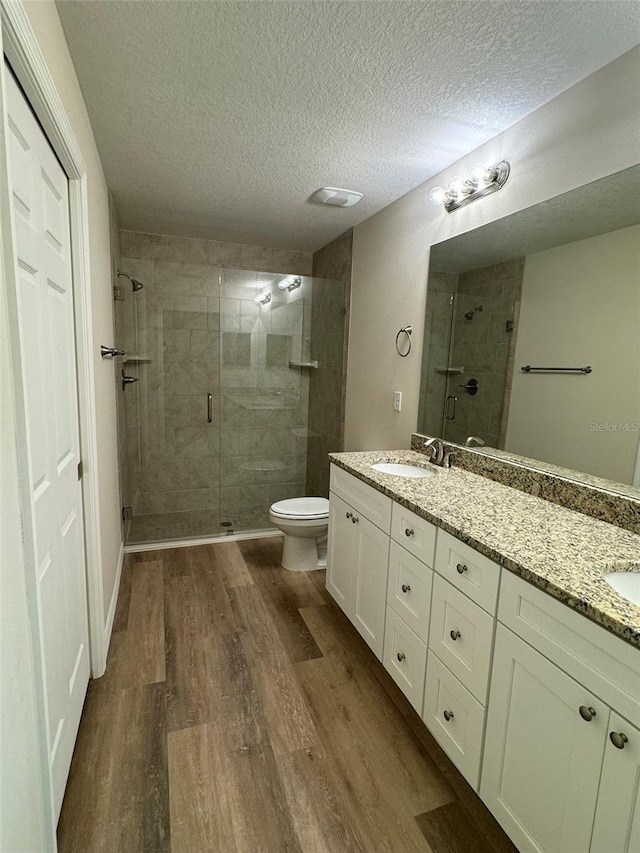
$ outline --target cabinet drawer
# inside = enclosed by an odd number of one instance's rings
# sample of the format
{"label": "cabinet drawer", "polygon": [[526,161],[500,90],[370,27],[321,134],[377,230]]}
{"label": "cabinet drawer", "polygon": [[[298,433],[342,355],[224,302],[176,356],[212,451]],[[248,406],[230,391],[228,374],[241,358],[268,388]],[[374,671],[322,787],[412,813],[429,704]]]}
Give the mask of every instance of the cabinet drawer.
{"label": "cabinet drawer", "polygon": [[495,614],[501,568],[497,564],[445,531],[440,529],[434,567],[443,576],[489,613]]}
{"label": "cabinet drawer", "polygon": [[391,510],[392,502],[390,498],[348,473],[334,465],[330,467],[330,490],[351,505],[355,510],[363,515],[385,532],[389,534],[391,522]]}
{"label": "cabinet drawer", "polygon": [[433,571],[421,561],[392,540],[390,547],[387,601],[390,606],[418,636],[422,640],[426,643],[428,638]]}
{"label": "cabinet drawer", "polygon": [[460,592],[440,576],[436,574],[433,587],[433,599],[429,637],[429,647],[473,695],[482,705],[486,703],[494,628],[494,618]]}
{"label": "cabinet drawer", "polygon": [[636,726],[640,728],[640,651],[552,597],[506,570],[503,574],[498,617],[500,621],[591,691],[597,695]]}
{"label": "cabinet drawer", "polygon": [[424,689],[427,652],[426,644],[417,636],[391,608],[387,606],[383,661],[383,665],[419,714],[422,710],[422,701]]}
{"label": "cabinet drawer", "polygon": [[423,720],[437,741],[472,787],[477,791],[478,787],[481,762],[485,709],[429,649],[428,657],[424,704]]}
{"label": "cabinet drawer", "polygon": [[436,534],[436,527],[432,524],[394,501],[392,514],[391,537],[428,566],[433,568]]}

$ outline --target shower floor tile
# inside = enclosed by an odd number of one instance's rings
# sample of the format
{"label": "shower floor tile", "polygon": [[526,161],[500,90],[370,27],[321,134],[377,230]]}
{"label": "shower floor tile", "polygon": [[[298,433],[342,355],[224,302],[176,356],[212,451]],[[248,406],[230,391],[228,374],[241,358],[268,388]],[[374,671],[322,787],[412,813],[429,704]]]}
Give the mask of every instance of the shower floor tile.
{"label": "shower floor tile", "polygon": [[227,512],[221,517],[218,510],[209,510],[139,515],[132,520],[127,537],[127,545],[139,544],[177,539],[207,537],[273,529],[267,510],[257,509],[243,511]]}

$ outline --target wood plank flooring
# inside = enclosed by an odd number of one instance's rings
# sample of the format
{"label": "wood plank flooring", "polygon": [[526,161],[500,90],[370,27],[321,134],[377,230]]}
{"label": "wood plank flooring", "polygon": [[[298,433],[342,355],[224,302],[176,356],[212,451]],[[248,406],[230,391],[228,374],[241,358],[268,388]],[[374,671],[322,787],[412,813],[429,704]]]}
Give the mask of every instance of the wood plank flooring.
{"label": "wood plank flooring", "polygon": [[60,853],[353,853],[514,853],[515,848],[430,735],[407,701],[324,589],[324,572],[293,574],[279,567],[282,540],[272,538],[142,553],[126,558],[106,676],[90,684],[58,828]]}

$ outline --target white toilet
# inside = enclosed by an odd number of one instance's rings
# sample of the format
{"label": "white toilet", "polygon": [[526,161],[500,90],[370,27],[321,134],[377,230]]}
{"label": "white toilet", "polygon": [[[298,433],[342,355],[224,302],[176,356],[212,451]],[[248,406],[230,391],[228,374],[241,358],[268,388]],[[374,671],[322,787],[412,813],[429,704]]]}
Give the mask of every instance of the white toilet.
{"label": "white toilet", "polygon": [[329,502],[326,498],[316,497],[301,497],[276,502],[271,506],[269,515],[271,522],[285,534],[284,545],[281,563],[283,567],[292,571],[309,571],[325,567],[329,510]]}

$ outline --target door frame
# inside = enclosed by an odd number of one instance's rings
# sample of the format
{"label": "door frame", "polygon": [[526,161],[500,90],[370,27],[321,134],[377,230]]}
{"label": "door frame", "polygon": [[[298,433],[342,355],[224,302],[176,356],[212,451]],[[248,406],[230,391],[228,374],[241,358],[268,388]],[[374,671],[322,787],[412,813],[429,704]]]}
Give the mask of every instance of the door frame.
{"label": "door frame", "polygon": [[[87,168],[70,122],[22,3],[11,0],[0,0],[1,36],[2,49],[69,180],[71,254],[74,288],[75,343],[78,383],[80,445],[83,464],[82,492],[88,600],[91,674],[94,678],[102,675],[106,669],[105,616],[103,585],[98,473],[97,420],[95,397],[94,357],[95,347],[92,325],[92,305],[89,248]],[[9,297],[9,318],[13,328],[17,330],[16,284],[14,268],[14,242],[8,200],[2,203],[3,235],[3,259]],[[18,418],[17,444],[21,479],[26,477],[26,430],[23,385],[16,330],[11,342],[15,357],[13,361],[14,389]],[[33,564],[32,542],[33,524],[29,502],[24,497],[20,500],[27,564]],[[3,61],[0,71],[2,115],[5,111],[4,89],[6,69]],[[7,163],[6,150],[1,151],[2,182],[7,186]]]}

